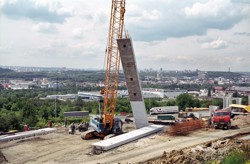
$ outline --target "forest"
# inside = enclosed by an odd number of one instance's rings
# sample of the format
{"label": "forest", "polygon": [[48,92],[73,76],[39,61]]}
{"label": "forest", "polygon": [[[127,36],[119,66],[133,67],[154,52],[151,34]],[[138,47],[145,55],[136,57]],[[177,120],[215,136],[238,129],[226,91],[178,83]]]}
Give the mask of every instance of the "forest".
{"label": "forest", "polygon": [[[46,127],[49,120],[50,121],[59,124],[64,122],[64,112],[69,111],[89,111],[90,114],[99,114],[99,101],[84,101],[79,97],[72,101],[69,100],[65,101],[41,99],[42,95],[54,94],[58,91],[51,89],[31,89],[29,90],[2,90],[0,94],[0,130],[5,132],[11,130],[22,130],[23,126],[27,124],[31,127],[37,128]],[[145,105],[148,113],[150,108],[158,106],[169,106],[178,105],[180,110],[183,110],[187,107],[207,107],[210,105],[217,105],[222,107],[222,99],[212,99],[200,100],[193,97],[187,94],[182,94],[177,97],[176,100],[165,100],[159,101],[160,99],[155,98],[145,99]],[[130,103],[128,98],[117,98],[116,114],[118,114],[121,112],[131,113],[131,108]],[[72,118],[72,121],[82,122],[84,120]],[[84,121],[88,120],[86,117]],[[67,93],[66,91],[63,93]]]}
{"label": "forest", "polygon": [[[78,91],[100,91],[99,87],[82,86],[77,84],[84,82],[95,82],[103,81],[104,77],[104,71],[75,71],[53,72],[24,72],[22,73],[0,68],[0,78],[5,81],[15,78],[16,79],[31,80],[36,77],[46,77],[52,80],[56,80],[64,84],[62,87],[54,89],[52,88],[45,88],[35,87],[25,90],[4,90],[2,85],[0,85],[0,131],[6,132],[12,130],[17,130],[21,131],[26,124],[33,128],[47,127],[48,121],[51,121],[55,124],[62,124],[64,121],[64,112],[69,111],[88,111],[92,115],[99,113],[99,101],[85,101],[78,97],[77,99],[64,101],[43,99],[40,99],[48,95],[61,94],[77,94]],[[164,106],[171,106],[178,105],[180,110],[183,110],[187,107],[207,107],[210,105],[214,105],[222,107],[223,103],[221,99],[214,99],[209,97],[201,100],[187,94],[183,94],[178,96],[175,100],[166,98],[162,100],[155,98],[145,99],[145,105],[148,113],[151,107]],[[190,85],[191,84],[183,85],[172,84],[164,86],[158,85],[143,85],[142,88],[153,88],[174,89],[176,88],[190,90],[198,90],[201,88],[211,88],[214,86],[205,86],[196,84]],[[117,115],[121,112],[131,113],[131,106],[128,98],[117,98],[116,113]],[[173,75],[178,76],[196,76],[197,72],[186,73],[184,72],[176,73],[172,72],[166,73],[162,73],[167,76]],[[155,75],[155,72],[140,71],[140,77],[143,81],[146,75]],[[88,121],[89,118],[84,118],[84,120],[77,118],[72,118],[68,121],[75,121],[77,122]],[[220,76],[223,74],[216,72],[209,72],[210,76]],[[120,82],[124,80],[124,74],[120,73],[119,78]],[[227,76],[238,76],[238,73],[228,73]],[[243,97],[242,104],[247,104],[247,97]],[[118,89],[126,89],[126,87],[118,87]]]}

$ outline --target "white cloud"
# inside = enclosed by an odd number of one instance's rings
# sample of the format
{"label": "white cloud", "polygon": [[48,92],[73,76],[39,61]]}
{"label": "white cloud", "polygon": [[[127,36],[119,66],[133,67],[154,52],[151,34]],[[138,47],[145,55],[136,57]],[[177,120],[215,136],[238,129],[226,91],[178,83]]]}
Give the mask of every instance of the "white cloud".
{"label": "white cloud", "polygon": [[223,40],[219,37],[218,39],[211,42],[209,42],[202,44],[202,46],[201,47],[205,49],[222,49],[227,47],[227,42]]}
{"label": "white cloud", "polygon": [[32,29],[32,30],[37,32],[48,33],[53,34],[58,32],[56,26],[50,23],[39,23],[35,25],[34,25]]}
{"label": "white cloud", "polygon": [[78,39],[84,38],[83,37],[84,33],[84,29],[82,28],[74,28],[72,31],[73,38],[74,37]]}
{"label": "white cloud", "polygon": [[230,0],[210,0],[206,3],[202,3],[198,2],[192,5],[194,6],[190,7],[186,7],[185,10],[185,14],[188,16],[193,16],[204,17],[202,16],[208,17],[213,16],[211,17],[216,17],[220,15],[225,12],[231,13],[229,12],[231,11],[227,11],[227,9],[232,7]]}
{"label": "white cloud", "polygon": [[[232,71],[237,70],[250,70],[248,61],[250,61],[249,48],[250,42],[249,38],[250,30],[250,5],[247,0],[216,0],[203,0],[199,1],[193,0],[186,1],[166,0],[147,0],[146,2],[139,0],[126,1],[125,26],[133,40],[138,65],[138,69],[149,68],[157,69],[161,68],[169,70],[197,69],[204,70],[227,70],[229,64]],[[108,3],[102,0],[90,1],[46,0],[3,0],[0,4],[0,8],[2,15],[0,18],[0,30],[1,34],[0,39],[0,65],[57,66],[61,67],[92,68],[102,68],[104,59],[108,32],[111,2]],[[11,43],[14,43],[12,48],[10,47]],[[230,59],[235,58],[235,61]]]}
{"label": "white cloud", "polygon": [[158,20],[162,15],[160,11],[156,10],[152,10],[150,11],[144,10],[142,13],[142,19],[147,20]]}
{"label": "white cloud", "polygon": [[12,1],[6,0],[2,0],[1,10],[3,14],[13,19],[16,19],[27,18],[34,21],[38,21],[54,23],[64,23],[67,17],[71,17],[73,12],[72,9],[67,8],[62,6],[58,1],[52,0],[54,1],[48,0],[24,0],[26,1],[18,0],[10,0]]}
{"label": "white cloud", "polygon": [[157,3],[153,0],[147,0],[147,4],[143,4],[143,2],[136,1],[131,7],[127,9],[127,16],[125,13],[125,18],[131,23],[126,27],[129,27],[129,31],[133,34],[135,40],[146,41],[164,40],[170,37],[185,37],[195,35],[201,36],[206,34],[209,29],[218,29],[223,30],[232,28],[235,25],[250,16],[248,10],[247,10],[250,6],[249,4],[245,4],[233,2],[229,0],[205,0],[198,2],[194,0],[188,1],[176,1],[172,0],[166,1],[162,0],[158,0]]}
{"label": "white cloud", "polygon": [[241,35],[250,36],[250,32],[235,32],[234,35]]}

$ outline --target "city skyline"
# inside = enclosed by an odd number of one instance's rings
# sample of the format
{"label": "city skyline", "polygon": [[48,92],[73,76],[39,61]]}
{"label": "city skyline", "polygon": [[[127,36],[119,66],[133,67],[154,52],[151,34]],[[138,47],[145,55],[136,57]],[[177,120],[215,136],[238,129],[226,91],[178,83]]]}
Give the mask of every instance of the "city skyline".
{"label": "city skyline", "polygon": [[[197,69],[207,71],[228,71],[229,66],[232,72],[248,72],[250,69],[249,60],[250,62],[250,3],[246,0],[237,1],[233,0],[203,0],[199,2],[193,0],[186,2],[179,2],[171,0],[159,0],[156,2],[152,0],[141,1],[137,0],[126,0],[125,26],[133,40],[138,69],[152,68],[157,70],[161,68],[165,70],[193,70]],[[89,69],[103,69],[109,22],[111,1],[104,1],[100,0],[92,1],[70,1],[62,0],[58,1],[40,0],[3,0],[0,4],[0,9],[2,13],[0,17],[0,65],[5,66],[59,67]]]}

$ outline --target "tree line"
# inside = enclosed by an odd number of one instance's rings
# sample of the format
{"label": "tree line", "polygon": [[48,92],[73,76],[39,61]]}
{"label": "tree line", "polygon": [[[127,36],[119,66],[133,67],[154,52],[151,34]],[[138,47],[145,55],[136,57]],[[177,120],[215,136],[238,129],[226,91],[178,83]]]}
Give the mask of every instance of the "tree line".
{"label": "tree line", "polygon": [[[79,97],[73,101],[69,100],[64,101],[44,99],[40,99],[41,95],[47,95],[45,94],[56,92],[54,89],[49,91],[45,89],[43,93],[41,89],[34,89],[32,90],[7,90],[1,91],[0,96],[0,131],[8,131],[14,129],[18,130],[22,130],[23,126],[27,124],[31,127],[46,127],[48,122],[52,120],[52,121],[56,123],[64,122],[64,112],[69,111],[88,111],[92,114],[99,114],[99,105],[103,106],[97,101],[84,101]],[[207,107],[210,105],[217,105],[222,107],[222,100],[218,99],[199,100],[187,94],[183,94],[178,96],[175,100],[168,100],[160,101],[160,99],[156,98],[145,99],[145,105],[148,113],[150,108],[158,106],[173,106],[178,105],[181,111],[187,107]],[[131,109],[130,102],[128,98],[117,98],[116,113],[122,112],[131,113]]]}

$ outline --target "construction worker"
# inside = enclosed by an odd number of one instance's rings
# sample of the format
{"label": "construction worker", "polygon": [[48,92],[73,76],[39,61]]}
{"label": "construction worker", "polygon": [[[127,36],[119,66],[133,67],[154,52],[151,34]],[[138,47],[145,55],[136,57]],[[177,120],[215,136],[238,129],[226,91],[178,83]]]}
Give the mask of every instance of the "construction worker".
{"label": "construction worker", "polygon": [[69,130],[69,134],[74,134],[75,132],[75,127],[74,122],[70,125]]}

